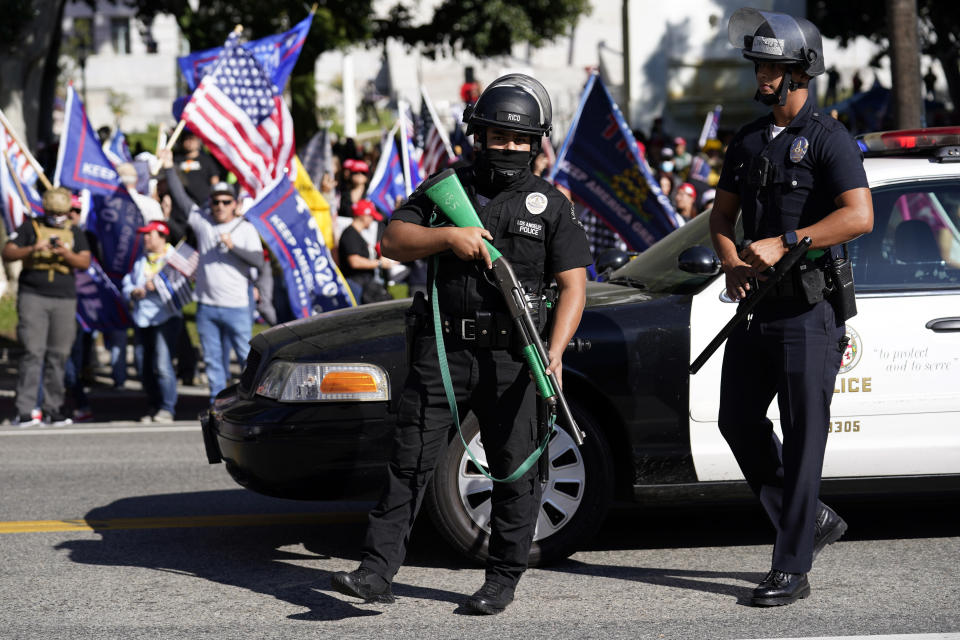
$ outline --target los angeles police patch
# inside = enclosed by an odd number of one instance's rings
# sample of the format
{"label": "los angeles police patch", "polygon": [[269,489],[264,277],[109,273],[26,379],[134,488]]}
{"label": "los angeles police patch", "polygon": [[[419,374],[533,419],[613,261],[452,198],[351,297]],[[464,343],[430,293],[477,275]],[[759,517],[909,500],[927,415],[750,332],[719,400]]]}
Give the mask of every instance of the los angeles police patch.
{"label": "los angeles police patch", "polygon": [[526,197],[525,204],[527,209],[531,214],[538,215],[542,213],[546,208],[548,203],[547,198],[543,193],[535,192],[530,194]]}
{"label": "los angeles police patch", "polygon": [[791,145],[789,157],[792,162],[797,163],[801,161],[807,152],[809,145],[809,141],[805,138],[801,136],[798,136]]}

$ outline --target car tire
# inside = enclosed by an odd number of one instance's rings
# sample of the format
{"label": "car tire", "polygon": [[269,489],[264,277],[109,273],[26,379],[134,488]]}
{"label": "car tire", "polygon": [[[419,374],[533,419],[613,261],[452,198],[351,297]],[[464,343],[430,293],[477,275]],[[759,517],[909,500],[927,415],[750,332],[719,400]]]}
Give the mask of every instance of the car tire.
{"label": "car tire", "polygon": [[[614,480],[609,447],[600,429],[587,414],[574,405],[571,409],[580,427],[586,434],[584,445],[579,449],[567,432],[559,428],[554,435],[548,450],[550,469],[548,482],[544,484],[538,518],[538,524],[528,561],[530,566],[543,566],[568,557],[593,536],[602,524],[612,499]],[[491,481],[481,475],[467,455],[460,438],[455,435],[438,461],[424,504],[437,530],[458,551],[477,563],[485,563],[488,554],[490,498]],[[486,462],[479,436],[479,426],[475,415],[469,412],[462,424],[462,432],[473,453],[482,464]]]}

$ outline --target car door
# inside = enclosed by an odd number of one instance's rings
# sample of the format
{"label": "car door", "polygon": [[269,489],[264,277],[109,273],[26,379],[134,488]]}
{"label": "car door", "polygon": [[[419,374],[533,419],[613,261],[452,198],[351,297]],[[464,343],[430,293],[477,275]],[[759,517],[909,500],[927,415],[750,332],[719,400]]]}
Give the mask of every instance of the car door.
{"label": "car door", "polygon": [[[844,355],[833,398],[824,477],[842,477],[960,473],[960,230],[960,183],[955,179],[889,185],[874,189],[875,231],[849,244],[857,291],[858,314],[847,322],[850,343]],[[690,438],[695,467],[699,480],[729,480],[743,477],[717,426],[721,349],[690,382]],[[724,281],[720,277],[694,299],[691,309],[691,360],[734,313],[734,307],[719,300]],[[779,415],[776,398],[767,412],[779,434]]]}

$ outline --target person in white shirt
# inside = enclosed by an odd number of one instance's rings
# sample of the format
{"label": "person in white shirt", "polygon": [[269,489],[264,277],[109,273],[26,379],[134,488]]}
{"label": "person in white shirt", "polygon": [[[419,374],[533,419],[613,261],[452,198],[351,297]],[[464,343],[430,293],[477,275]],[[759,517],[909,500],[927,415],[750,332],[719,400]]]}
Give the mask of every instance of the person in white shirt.
{"label": "person in white shirt", "polygon": [[242,367],[248,354],[253,322],[250,300],[251,268],[263,269],[263,254],[261,241],[253,225],[241,217],[237,217],[238,199],[232,185],[221,181],[211,187],[209,208],[203,209],[189,198],[174,168],[172,153],[162,149],[158,154],[172,196],[179,209],[186,213],[186,222],[195,233],[200,263],[196,272],[197,324],[209,386],[211,403],[218,393],[225,388],[227,380],[223,354],[225,348],[233,348]]}

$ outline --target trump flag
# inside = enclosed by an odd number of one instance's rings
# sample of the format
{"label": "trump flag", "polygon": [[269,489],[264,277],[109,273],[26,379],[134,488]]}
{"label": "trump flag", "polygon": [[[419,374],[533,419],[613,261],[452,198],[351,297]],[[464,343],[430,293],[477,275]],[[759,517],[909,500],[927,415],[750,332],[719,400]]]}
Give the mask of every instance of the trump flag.
{"label": "trump flag", "polygon": [[119,176],[101,146],[98,138],[88,120],[82,103],[71,85],[67,89],[67,98],[64,113],[64,125],[61,136],[54,182],[76,191],[87,189],[94,195],[111,196],[120,185]]}
{"label": "trump flag", "polygon": [[[312,24],[312,13],[288,31],[245,43],[241,46],[257,60],[270,77],[276,89],[282,93],[288,77],[292,71]],[[177,60],[190,91],[194,90],[200,83],[206,73],[210,72],[216,59],[223,51],[223,46],[192,53]]]}
{"label": "trump flag", "polygon": [[244,215],[255,227],[282,268],[291,308],[295,316],[304,317],[354,304],[348,286],[336,266],[318,230],[318,226],[308,207],[286,176],[282,176],[264,190]]}
{"label": "trump flag", "polygon": [[[395,210],[398,199],[404,199],[408,197],[410,192],[406,190],[401,154],[396,141],[395,128],[383,142],[381,158],[371,179],[367,197],[384,213],[389,216]],[[409,161],[410,184],[411,190],[417,187],[422,180],[417,162],[410,156]],[[399,135],[408,135],[402,131]],[[408,137],[408,145],[412,144]]]}
{"label": "trump flag", "polygon": [[91,259],[90,267],[83,271],[76,271],[77,315],[84,329],[106,331],[124,329],[131,326],[126,303],[116,285],[105,274],[96,259]]}
{"label": "trump flag", "polygon": [[592,73],[587,83],[570,129],[558,155],[551,177],[553,182],[566,187],[608,225],[618,233],[632,250],[642,251],[681,225],[681,220],[639,154],[635,140],[618,107],[597,75]]}

